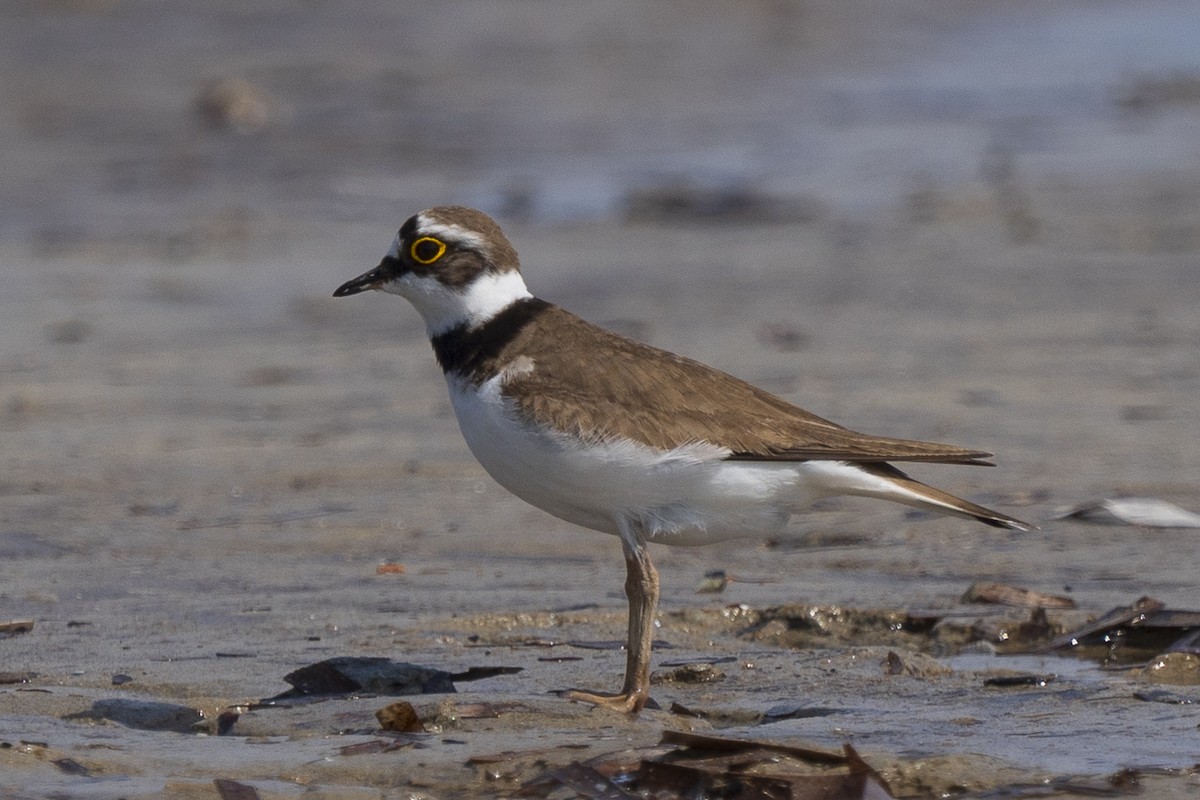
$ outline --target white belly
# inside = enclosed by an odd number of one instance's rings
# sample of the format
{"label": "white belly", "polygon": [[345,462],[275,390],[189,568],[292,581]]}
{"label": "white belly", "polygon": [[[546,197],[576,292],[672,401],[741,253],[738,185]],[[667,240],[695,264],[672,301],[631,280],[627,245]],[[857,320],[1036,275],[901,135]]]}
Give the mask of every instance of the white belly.
{"label": "white belly", "polygon": [[450,396],[464,437],[474,456],[496,481],[518,497],[562,519],[596,530],[616,534],[618,518],[635,523],[648,540],[671,544],[699,544],[741,536],[768,535],[782,529],[790,515],[826,493],[817,486],[804,463],[727,462],[725,449],[701,443],[664,452],[631,442],[611,442],[585,446],[578,439],[520,426],[501,396],[495,379],[477,390],[449,380]]}

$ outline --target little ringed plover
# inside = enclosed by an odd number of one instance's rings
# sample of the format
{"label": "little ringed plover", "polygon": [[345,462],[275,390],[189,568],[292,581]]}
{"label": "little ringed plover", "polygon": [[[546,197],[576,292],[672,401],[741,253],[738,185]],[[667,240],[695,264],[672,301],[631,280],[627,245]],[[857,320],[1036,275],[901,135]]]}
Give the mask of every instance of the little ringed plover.
{"label": "little ringed plover", "polygon": [[696,361],[609,332],[530,294],[522,277],[517,253],[497,224],[480,210],[446,205],[425,210],[406,220],[380,265],[338,287],[336,298],[374,289],[405,297],[421,313],[466,444],[490,476],[516,496],[566,521],[620,537],[626,562],[629,615],[626,670],[622,689],[614,696],[572,690],[571,699],[637,713],[648,699],[651,646],[659,589],[658,575],[647,553],[647,543],[698,544],[736,537],[773,535],[818,499],[833,495],[862,495],[971,519],[996,527],[1027,530],[1030,524],[922,484],[888,461],[986,465],[989,453],[942,444],[865,435],[837,425],[741,380]]}

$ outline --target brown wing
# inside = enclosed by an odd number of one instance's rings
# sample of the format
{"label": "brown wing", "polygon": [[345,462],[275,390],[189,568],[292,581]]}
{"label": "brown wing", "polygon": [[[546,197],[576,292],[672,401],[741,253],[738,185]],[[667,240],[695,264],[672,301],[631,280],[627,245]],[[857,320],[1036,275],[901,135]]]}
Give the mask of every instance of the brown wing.
{"label": "brown wing", "polygon": [[[865,435],[837,425],[739,379],[692,360],[608,332],[556,307],[550,307],[535,323],[519,333],[505,349],[510,353],[520,352],[532,359],[532,370],[514,369],[505,387],[525,416],[552,420],[555,426],[592,440],[621,435],[662,450],[702,441],[729,448],[735,460],[920,461],[984,465],[989,453],[940,444]],[[497,354],[495,366],[504,366],[505,354]]]}

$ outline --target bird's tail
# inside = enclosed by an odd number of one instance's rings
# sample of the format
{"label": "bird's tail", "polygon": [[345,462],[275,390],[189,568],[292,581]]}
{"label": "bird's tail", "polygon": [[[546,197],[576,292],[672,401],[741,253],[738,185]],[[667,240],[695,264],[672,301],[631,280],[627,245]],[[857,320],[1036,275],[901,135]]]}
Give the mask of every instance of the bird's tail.
{"label": "bird's tail", "polygon": [[915,480],[897,468],[885,462],[858,463],[853,466],[879,480],[864,480],[861,485],[843,488],[844,493],[880,498],[944,514],[974,519],[990,526],[1001,528],[1026,531],[1036,529],[1037,526],[963,499]]}

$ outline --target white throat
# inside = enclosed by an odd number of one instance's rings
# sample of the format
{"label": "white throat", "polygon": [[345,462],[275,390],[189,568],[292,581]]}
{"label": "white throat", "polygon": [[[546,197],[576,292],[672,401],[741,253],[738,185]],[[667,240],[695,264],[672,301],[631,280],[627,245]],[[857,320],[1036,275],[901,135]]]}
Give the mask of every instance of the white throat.
{"label": "white throat", "polygon": [[473,327],[485,322],[517,300],[532,297],[518,271],[506,271],[499,273],[483,273],[467,286],[459,288],[449,287],[432,277],[418,277],[410,273],[399,280],[379,286],[381,290],[400,295],[409,300],[425,320],[427,332],[431,338],[461,325]]}

